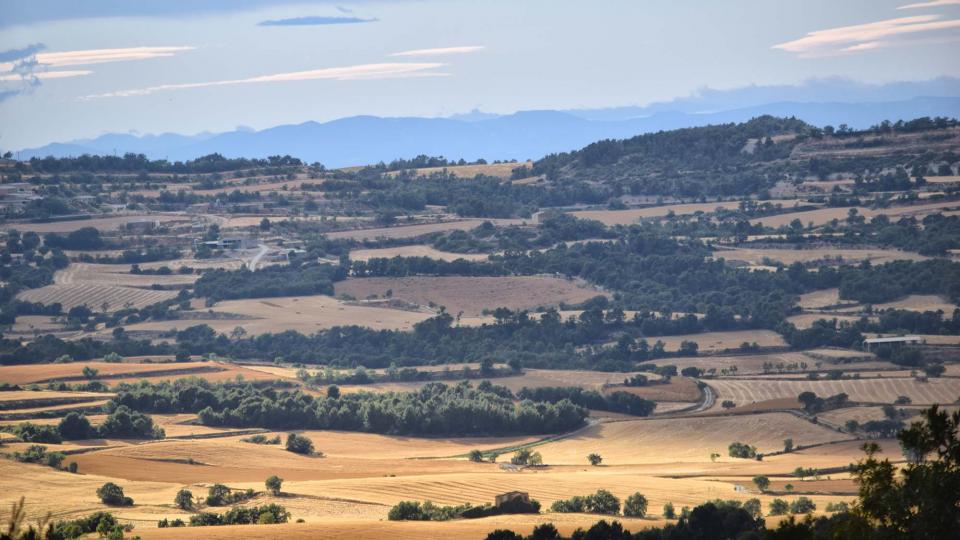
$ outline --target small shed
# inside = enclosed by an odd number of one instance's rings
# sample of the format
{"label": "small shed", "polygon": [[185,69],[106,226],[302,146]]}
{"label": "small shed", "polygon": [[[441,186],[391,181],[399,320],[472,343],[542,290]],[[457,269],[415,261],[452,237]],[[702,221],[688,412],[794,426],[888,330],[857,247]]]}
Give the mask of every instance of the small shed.
{"label": "small shed", "polygon": [[525,503],[529,503],[529,494],[526,492],[512,491],[495,496],[495,506],[498,507],[505,503],[519,500]]}

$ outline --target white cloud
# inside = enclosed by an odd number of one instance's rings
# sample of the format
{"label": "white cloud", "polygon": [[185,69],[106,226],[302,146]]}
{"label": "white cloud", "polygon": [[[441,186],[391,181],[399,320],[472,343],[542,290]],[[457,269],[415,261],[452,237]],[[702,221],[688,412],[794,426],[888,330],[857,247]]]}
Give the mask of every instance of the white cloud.
{"label": "white cloud", "polygon": [[377,64],[367,64],[267,75],[240,79],[160,85],[138,89],[117,91],[87,96],[83,99],[138,96],[164,91],[262,83],[316,80],[324,79],[341,81],[434,76],[445,76],[445,73],[426,71],[444,66],[442,63],[379,63]]}
{"label": "white cloud", "polygon": [[837,55],[920,42],[931,42],[932,36],[936,36],[935,41],[953,41],[960,30],[960,20],[940,20],[940,15],[919,15],[811,32],[802,38],[773,46],[773,48],[791,52],[805,58]]}
{"label": "white cloud", "polygon": [[470,53],[484,49],[484,46],[458,46],[456,47],[436,48],[411,50],[393,53],[389,56],[396,57],[412,57],[435,56]]}
{"label": "white cloud", "polygon": [[912,9],[917,9],[956,5],[960,5],[960,0],[932,0],[932,1],[910,4],[898,7],[897,10]]}
{"label": "white cloud", "polygon": [[[82,50],[42,53],[35,55],[36,63],[43,67],[54,68],[72,66],[100,64],[113,62],[143,60],[165,57],[169,57],[182,52],[195,49],[194,47],[182,46],[170,46],[166,47],[142,47]],[[0,71],[9,71],[12,67],[12,63],[2,63],[0,67]]]}

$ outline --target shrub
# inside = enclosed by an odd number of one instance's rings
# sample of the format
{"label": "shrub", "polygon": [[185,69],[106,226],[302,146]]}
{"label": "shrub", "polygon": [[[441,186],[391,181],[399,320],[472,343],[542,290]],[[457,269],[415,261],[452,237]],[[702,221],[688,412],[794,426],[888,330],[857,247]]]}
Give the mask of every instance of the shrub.
{"label": "shrub", "polygon": [[313,442],[307,437],[293,433],[290,433],[287,438],[286,445],[286,450],[303,455],[313,455],[315,452]]}
{"label": "shrub", "polygon": [[469,456],[469,460],[473,462],[483,462],[483,453],[479,450],[475,449],[470,451]]}
{"label": "shrub", "polygon": [[743,503],[742,508],[749,513],[752,517],[757,518],[762,517],[762,510],[761,501],[756,498],[752,498]]}
{"label": "shrub", "polygon": [[124,496],[123,489],[115,483],[107,482],[97,489],[96,494],[104,504],[115,506],[133,506],[133,500],[129,497]]}
{"label": "shrub", "polygon": [[20,439],[25,442],[31,442],[51,444],[58,444],[63,441],[56,427],[47,425],[39,425],[25,422],[18,425],[14,428],[13,433]]}
{"label": "shrub", "polygon": [[761,475],[754,477],[752,481],[757,487],[761,492],[765,492],[768,488],[770,484],[770,481],[768,477]]}
{"label": "shrub", "polygon": [[222,506],[227,504],[230,497],[230,488],[222,484],[216,483],[208,488],[208,493],[206,499],[206,504],[210,506]]}
{"label": "shrub", "polygon": [[602,456],[597,453],[592,453],[587,456],[589,463],[593,466],[599,466],[602,462]]}
{"label": "shrub", "polygon": [[259,434],[240,439],[244,442],[255,444],[269,445],[280,444],[281,440],[279,435],[269,438],[262,434]]}
{"label": "shrub", "polygon": [[628,496],[623,505],[623,515],[630,517],[645,517],[647,510],[648,502],[645,496],[638,492]]}

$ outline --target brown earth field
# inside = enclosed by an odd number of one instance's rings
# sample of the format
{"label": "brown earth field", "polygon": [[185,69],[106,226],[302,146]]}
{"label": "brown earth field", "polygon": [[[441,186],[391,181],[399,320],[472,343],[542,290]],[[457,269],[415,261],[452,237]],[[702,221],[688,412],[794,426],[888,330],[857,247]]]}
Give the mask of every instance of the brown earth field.
{"label": "brown earth field", "polygon": [[[750,223],[755,225],[760,223],[769,227],[778,227],[788,225],[795,219],[799,219],[804,226],[812,222],[814,226],[822,226],[835,219],[842,221],[847,217],[849,208],[824,208],[820,209],[782,214],[773,216],[751,219]],[[856,208],[859,214],[868,220],[878,215],[886,215],[893,221],[905,216],[915,216],[919,218],[928,214],[940,212],[960,207],[960,201],[941,201],[914,205],[892,206],[888,208],[876,209],[861,207]]]}
{"label": "brown earth field", "polygon": [[753,248],[726,248],[717,250],[712,254],[716,258],[723,258],[728,261],[741,261],[753,264],[762,264],[765,258],[781,262],[786,265],[798,262],[804,263],[820,261],[828,259],[850,262],[867,260],[875,264],[879,264],[896,260],[924,260],[928,257],[915,253],[891,249],[847,249],[829,248],[807,249]]}
{"label": "brown earth field", "polygon": [[820,380],[816,381],[800,380],[738,379],[725,379],[711,380],[707,383],[717,392],[717,407],[722,400],[730,400],[739,405],[779,398],[794,398],[804,391],[812,391],[822,398],[845,392],[851,401],[867,403],[885,404],[892,403],[900,396],[908,396],[914,404],[952,404],[960,394],[960,379],[948,378],[932,378],[927,382],[920,382],[910,377],[902,378],[884,377],[875,379]]}
{"label": "brown earth field", "polygon": [[455,314],[462,313],[468,316],[479,316],[484,308],[506,307],[512,309],[530,309],[543,306],[555,306],[562,302],[579,303],[604,294],[594,289],[578,285],[574,281],[551,277],[529,276],[493,277],[426,276],[422,277],[382,278],[351,278],[335,284],[335,295],[340,296],[346,294],[358,299],[364,299],[373,295],[384,297],[388,290],[393,292],[391,298],[425,306],[431,303],[437,306],[445,306],[448,313]]}
{"label": "brown earth field", "polygon": [[[720,202],[677,204],[622,210],[584,210],[571,212],[571,215],[581,219],[587,219],[599,221],[609,226],[618,225],[627,225],[635,223],[640,219],[665,217],[672,212],[676,215],[689,215],[699,213],[713,213],[718,208],[729,209],[738,209],[740,201],[724,201]],[[786,209],[792,208],[799,203],[795,200],[785,199],[766,201],[775,204],[781,204]]]}

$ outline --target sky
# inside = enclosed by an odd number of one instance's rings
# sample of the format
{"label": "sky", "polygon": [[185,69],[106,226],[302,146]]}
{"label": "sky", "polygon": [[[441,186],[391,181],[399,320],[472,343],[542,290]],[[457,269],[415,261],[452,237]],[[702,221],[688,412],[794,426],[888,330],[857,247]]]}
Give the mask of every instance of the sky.
{"label": "sky", "polygon": [[17,149],[109,133],[220,132],[242,127],[262,129],[281,124],[320,121],[356,115],[443,117],[476,109],[504,114],[519,110],[590,108],[645,104],[686,96],[700,89],[800,83],[810,79],[841,77],[872,83],[960,76],[960,0],[734,0],[718,1],[668,0],[461,0],[326,1],[212,0],[5,0],[0,20],[0,149]]}

